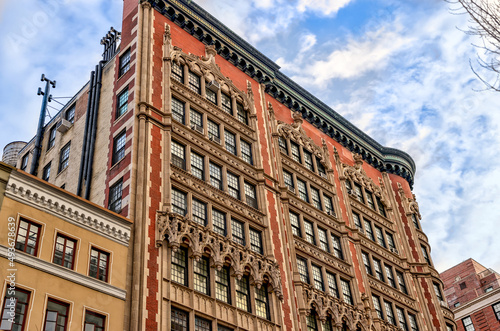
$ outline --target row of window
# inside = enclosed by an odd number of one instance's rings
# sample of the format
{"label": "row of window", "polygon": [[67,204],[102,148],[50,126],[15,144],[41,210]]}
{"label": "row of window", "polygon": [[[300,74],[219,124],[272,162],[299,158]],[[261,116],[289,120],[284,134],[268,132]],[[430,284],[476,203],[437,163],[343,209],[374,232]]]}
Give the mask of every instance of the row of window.
{"label": "row of window", "polygon": [[[0,330],[18,331],[22,331],[26,330],[26,316],[29,311],[29,305],[31,292],[17,287],[13,294],[9,292],[5,297],[4,300],[0,325]],[[69,329],[70,311],[70,304],[49,297],[47,300],[43,330],[50,330],[65,331]],[[90,310],[85,309],[84,330],[104,331],[106,324],[106,316]],[[10,303],[15,301],[15,314],[14,321],[10,320]]]}
{"label": "row of window", "polygon": [[[351,293],[350,282],[336,274],[329,271],[324,268],[305,259],[297,256],[297,266],[301,282],[313,285],[317,290],[324,291],[332,296],[340,299],[348,304],[353,305],[353,298]],[[337,285],[340,283],[340,293]],[[326,287],[325,284],[324,279],[326,279]],[[310,275],[312,275],[312,281],[310,276]]]}
{"label": "row of window", "polygon": [[[378,317],[379,318],[388,322],[393,325],[398,326],[405,331],[419,331],[415,315],[408,312],[404,309],[395,305],[389,301],[383,300],[381,301],[380,297],[376,295],[372,295],[372,299],[374,307]],[[395,307],[396,314],[395,316],[393,307]]]}
{"label": "row of window", "polygon": [[281,152],[291,157],[295,161],[304,165],[308,169],[313,172],[317,173],[323,177],[327,178],[325,166],[323,165],[318,157],[313,157],[313,153],[312,153],[302,146],[290,140],[286,139],[282,137],[279,137],[279,145]]}
{"label": "row of window", "polygon": [[296,175],[284,170],[283,172],[284,182],[288,189],[298,195],[298,197],[308,203],[310,203],[316,208],[325,212],[330,215],[335,216],[335,210],[334,210],[332,198],[324,193],[323,190],[320,190],[314,187],[307,182],[301,179]]}
{"label": "row of window", "polygon": [[[42,231],[42,226],[36,223],[20,218],[16,240],[15,249],[37,257],[39,244]],[[75,254],[77,251],[77,240],[57,232],[53,258],[52,262],[56,264],[74,270]],[[107,282],[108,280],[110,254],[92,246],[91,249],[88,276]]]}
{"label": "row of window", "polygon": [[[228,266],[224,266],[220,270],[209,267],[209,258],[203,257],[197,261],[193,259],[192,268],[188,261],[188,250],[182,247],[172,252],[171,271],[171,280],[188,287],[192,287],[196,291],[215,298],[228,304],[233,304],[240,309],[249,312],[253,312],[261,318],[270,319],[269,301],[268,294],[267,285],[263,284],[260,288],[250,286],[249,276],[245,275],[240,278],[230,277],[230,270]],[[187,275],[192,269],[193,278]],[[192,279],[192,284],[190,284],[190,279]]]}
{"label": "row of window", "polygon": [[[241,123],[248,125],[248,113],[240,102],[236,101],[236,98],[232,98],[228,95],[222,92],[216,84],[212,82],[208,83],[195,73],[191,71],[185,66],[174,63],[172,65],[172,77],[176,80],[183,84],[185,84],[194,92],[203,96],[208,100],[217,106],[219,106],[222,110],[231,115],[236,117]],[[202,83],[204,83],[206,89],[202,90]],[[184,124],[181,120],[180,122]]]}
{"label": "row of window", "polygon": [[[475,331],[475,328],[471,317],[469,316],[463,318],[462,321],[465,331]],[[499,320],[500,322],[500,302],[493,304],[492,307],[494,313],[498,321]],[[449,330],[453,331],[453,328],[449,329]]]}
{"label": "row of window", "polygon": [[[186,331],[190,330],[199,331],[211,331],[214,323],[213,321],[203,318],[199,316],[195,315],[194,320],[194,327],[191,327],[189,321],[189,312],[180,309],[172,308],[171,311],[171,326],[170,330],[175,331]],[[217,324],[217,331],[233,331],[233,329],[219,324]]]}
{"label": "row of window", "polygon": [[357,229],[371,240],[378,243],[381,246],[397,254],[399,253],[396,248],[393,234],[383,229],[379,226],[375,225],[369,220],[359,214],[355,212],[352,212],[353,221]]}
{"label": "row of window", "polygon": [[392,287],[408,295],[408,293],[403,272],[396,269],[394,275],[393,267],[386,263],[387,262],[382,262],[369,254],[365,252],[362,252],[362,258],[367,274],[375,277],[381,281],[387,283]]}
{"label": "row of window", "polygon": [[343,260],[344,259],[341,242],[339,237],[328,230],[324,229],[312,222],[305,219],[300,215],[290,211],[289,216],[293,234],[303,238],[310,243],[321,248],[323,250],[329,253],[331,252],[338,258]]}
{"label": "row of window", "polygon": [[[183,216],[189,215],[192,220],[201,225],[210,228],[215,232],[226,237],[229,233],[232,241],[241,245],[246,246],[256,253],[263,254],[262,232],[247,225],[247,223],[239,221],[230,214],[229,215],[198,199],[189,194],[174,188],[172,190],[172,211]],[[232,221],[227,222],[228,218]],[[191,203],[187,203],[189,199]],[[188,211],[188,205],[190,209]]]}
{"label": "row of window", "polygon": [[366,189],[363,189],[361,185],[355,182],[351,182],[348,178],[345,182],[346,187],[348,192],[352,192],[356,195],[356,199],[360,202],[367,205],[371,209],[378,212],[381,216],[387,217],[385,207],[381,200],[381,198],[375,195],[371,192]]}
{"label": "row of window", "polygon": [[[59,173],[63,170],[66,169],[69,164],[69,158],[70,152],[71,142],[69,142],[61,149],[60,153],[59,160],[58,174]],[[50,161],[43,169],[42,175],[42,179],[46,181],[49,181],[51,172],[51,166],[52,161]],[[27,159],[29,155],[29,153],[28,153],[22,158],[21,170],[25,170],[27,166]]]}

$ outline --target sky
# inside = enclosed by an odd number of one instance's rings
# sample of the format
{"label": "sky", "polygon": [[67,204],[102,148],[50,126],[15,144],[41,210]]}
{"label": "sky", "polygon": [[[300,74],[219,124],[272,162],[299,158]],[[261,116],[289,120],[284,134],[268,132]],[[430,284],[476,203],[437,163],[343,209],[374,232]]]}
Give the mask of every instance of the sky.
{"label": "sky", "polygon": [[[472,45],[480,42],[462,31],[468,27],[468,16],[452,14],[453,5],[441,0],[200,0],[195,1],[281,67],[281,71],[383,145],[400,149],[410,154],[415,161],[417,169],[414,188],[422,217],[422,226],[429,239],[432,248],[431,255],[437,270],[441,272],[469,258],[500,272],[500,241],[496,232],[500,229],[500,211],[497,200],[500,196],[500,92],[487,91],[470,69],[482,54]],[[122,0],[2,0],[0,7],[0,148],[15,140],[29,141],[35,134],[41,103],[36,89],[43,86],[39,76],[43,73],[57,84],[51,93],[54,97],[71,97],[88,81],[90,73],[101,58],[102,48],[100,41],[111,26],[121,31]],[[63,106],[51,101],[49,111],[53,115]],[[490,72],[480,71],[484,78],[492,78]],[[55,99],[63,104],[70,99]]]}

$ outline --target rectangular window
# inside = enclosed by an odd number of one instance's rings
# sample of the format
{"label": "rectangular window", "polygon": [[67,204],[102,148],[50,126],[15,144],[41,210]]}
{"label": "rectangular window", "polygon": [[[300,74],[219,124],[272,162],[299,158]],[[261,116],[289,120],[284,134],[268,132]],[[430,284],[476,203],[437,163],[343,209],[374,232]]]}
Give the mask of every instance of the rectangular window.
{"label": "rectangular window", "polygon": [[196,177],[202,180],[205,180],[204,167],[204,157],[194,152],[191,152],[191,173]]}
{"label": "rectangular window", "polygon": [[312,273],[313,277],[314,287],[319,290],[324,291],[324,286],[321,268],[313,264],[312,267]]}
{"label": "rectangular window", "polygon": [[65,169],[66,169],[69,163],[70,147],[70,142],[69,142],[61,149],[60,153],[59,162],[59,167],[58,172],[60,172]]}
{"label": "rectangular window", "polygon": [[[415,315],[409,314],[408,315],[408,316],[411,328],[412,331],[419,331],[418,325],[417,324]],[[453,331],[453,328],[450,330]]]}
{"label": "rectangular window", "polygon": [[318,227],[318,235],[321,249],[327,252],[330,252],[327,236],[327,231]]}
{"label": "rectangular window", "polygon": [[76,240],[71,239],[61,234],[57,234],[54,254],[53,259],[53,263],[71,269],[73,269],[74,262],[74,258],[76,246]]}
{"label": "rectangular window", "polygon": [[209,295],[210,284],[209,279],[209,262],[207,257],[201,257],[198,261],[194,260],[193,264],[194,278],[194,289],[199,292]]}
{"label": "rectangular window", "polygon": [[117,99],[116,118],[118,118],[127,112],[128,108],[128,96],[129,98],[128,88],[127,88],[121,92],[117,97]]}
{"label": "rectangular window", "polygon": [[385,248],[386,248],[386,244],[384,238],[383,233],[381,228],[377,226],[375,226],[375,231],[377,239],[378,244]]}
{"label": "rectangular window", "polygon": [[215,272],[216,299],[228,303],[230,303],[230,296],[229,292],[230,288],[229,273],[229,268],[227,267],[222,267],[220,271],[216,269]]}
{"label": "rectangular window", "polygon": [[104,331],[105,329],[106,316],[93,312],[89,311],[85,311],[85,317],[84,330],[87,331]]}
{"label": "rectangular window", "polygon": [[392,308],[392,304],[386,301],[384,301],[384,305],[386,313],[387,319],[387,321],[391,324],[396,325],[396,324],[393,311]]}
{"label": "rectangular window", "polygon": [[354,223],[357,228],[362,232],[363,232],[362,226],[361,224],[359,215],[353,212],[352,214]]}
{"label": "rectangular window", "polygon": [[53,125],[49,132],[49,138],[48,142],[47,149],[48,150],[53,147],[55,143],[57,125]]}
{"label": "rectangular window", "polygon": [[386,232],[387,243],[389,248],[392,251],[396,250],[394,239],[393,235],[390,233]]}
{"label": "rectangular window", "polygon": [[286,140],[282,137],[280,136],[278,139],[280,151],[288,155],[288,149]]}
{"label": "rectangular window", "polygon": [[376,196],[376,200],[379,212],[382,216],[387,217],[386,210],[385,212],[385,207],[380,198]]}
{"label": "rectangular window", "polygon": [[323,164],[322,164],[320,159],[316,157],[316,164],[318,172],[322,177],[327,178],[326,171],[326,170]]}
{"label": "rectangular window", "polygon": [[193,220],[197,223],[201,225],[206,226],[207,222],[206,212],[207,208],[206,204],[196,199],[192,199],[192,206]]}
{"label": "rectangular window", "polygon": [[292,142],[291,142],[291,155],[293,160],[299,163],[303,163],[301,162],[300,151],[299,147],[296,143]]}
{"label": "rectangular window", "polygon": [[190,109],[190,121],[191,129],[195,130],[203,134],[204,133],[203,126],[203,115],[200,113],[192,109]]}
{"label": "rectangular window", "polygon": [[290,189],[293,193],[294,191],[293,175],[286,171],[285,171],[283,171],[284,180],[284,184],[288,187],[289,191]]}
{"label": "rectangular window", "polygon": [[332,198],[328,196],[324,195],[323,196],[324,206],[324,210],[327,214],[332,216],[336,216],[335,209],[334,211],[333,205]]}
{"label": "rectangular window", "polygon": [[406,287],[403,273],[397,270],[396,271],[396,275],[398,282],[400,290],[405,294],[408,294],[407,288]]}
{"label": "rectangular window", "polygon": [[216,188],[220,190],[224,189],[223,188],[222,183],[222,168],[214,163],[210,162],[209,164],[210,184]]}
{"label": "rectangular window", "polygon": [[215,209],[212,209],[212,215],[213,231],[225,237],[227,233],[226,228],[226,214]]}
{"label": "rectangular window", "polygon": [[362,258],[366,271],[368,275],[373,275],[373,273],[369,259],[368,253],[362,252]]}
{"label": "rectangular window", "polygon": [[249,281],[248,276],[244,276],[240,279],[242,280],[235,279],[236,299],[236,307],[245,311],[246,311],[250,312],[249,295]]}
{"label": "rectangular window", "polygon": [[208,136],[210,140],[220,144],[220,136],[219,125],[211,120],[209,120],[207,121],[208,131]]}
{"label": "rectangular window", "polygon": [[108,281],[109,255],[109,253],[103,251],[96,248],[92,247],[90,257],[89,276],[100,280],[106,282]]}
{"label": "rectangular window", "polygon": [[57,300],[49,298],[47,304],[45,320],[44,326],[44,330],[49,330],[66,331],[67,329],[68,314],[69,308],[69,304],[61,302]]}
{"label": "rectangular window", "polygon": [[335,256],[340,259],[343,259],[343,254],[341,245],[340,238],[332,234],[331,236],[332,240],[333,251]]}
{"label": "rectangular window", "polygon": [[235,242],[244,246],[246,244],[244,228],[244,224],[240,222],[233,219],[231,221],[231,228],[232,240]]}
{"label": "rectangular window", "polygon": [[497,319],[500,320],[500,302],[497,303],[492,306],[492,307]]}
{"label": "rectangular window", "polygon": [[194,92],[198,94],[201,94],[201,88],[200,77],[194,73],[190,71],[189,72],[189,77],[188,75],[189,84],[189,88]]}
{"label": "rectangular window", "polygon": [[362,203],[364,203],[364,199],[361,186],[359,184],[355,183],[354,184],[354,192],[358,201]]}
{"label": "rectangular window", "polygon": [[318,327],[316,319],[316,316],[312,313],[306,317],[306,319],[307,331],[318,331]]}
{"label": "rectangular window", "polygon": [[369,221],[365,220],[364,221],[365,231],[367,235],[370,240],[375,241],[375,240],[371,224]]}
{"label": "rectangular window", "polygon": [[217,326],[217,331],[234,331],[233,329],[220,325]]}
{"label": "rectangular window", "polygon": [[392,267],[384,264],[386,276],[388,282],[391,287],[396,288],[396,284],[392,270]]}
{"label": "rectangular window", "polygon": [[243,140],[240,140],[241,156],[243,160],[251,165],[253,165],[253,157],[251,144]]}
{"label": "rectangular window", "polygon": [[373,196],[371,192],[367,190],[365,190],[366,200],[369,207],[373,210],[375,210],[375,204],[374,206]]}
{"label": "rectangular window", "polygon": [[420,229],[420,228],[417,218],[415,214],[412,214],[412,217],[411,215],[413,223],[416,229]]}
{"label": "rectangular window", "polygon": [[252,251],[257,252],[255,253],[263,254],[262,239],[262,235],[260,231],[251,228],[249,229],[250,243],[250,247]]}
{"label": "rectangular window", "polygon": [[172,72],[172,78],[181,83],[185,82],[184,81],[184,70],[183,65],[178,64],[174,62],[172,64],[171,74]]}
{"label": "rectangular window", "polygon": [[51,169],[51,162],[49,162],[43,169],[42,179],[46,181],[49,181]]}
{"label": "rectangular window", "polygon": [[404,331],[408,331],[408,327],[405,316],[404,311],[402,308],[396,307],[396,311],[398,318],[400,329],[401,327]]}
{"label": "rectangular window", "polygon": [[232,154],[235,155],[237,155],[236,143],[236,136],[232,133],[226,130],[224,130],[225,146],[226,150]]}
{"label": "rectangular window", "polygon": [[297,179],[297,185],[299,196],[300,198],[306,202],[309,202],[309,197],[307,191],[306,184],[304,181]]}
{"label": "rectangular window", "polygon": [[237,104],[237,117],[240,122],[246,125],[248,125],[248,114],[246,110],[244,108],[242,104],[238,103]]}
{"label": "rectangular window", "polygon": [[[21,289],[17,287],[14,292],[6,294],[2,311],[0,326],[0,330],[24,331],[25,329],[26,313],[27,315],[30,296],[30,292]],[[10,312],[10,306],[7,302],[15,302],[15,315],[12,322],[9,312]]]}
{"label": "rectangular window", "polygon": [[305,240],[314,245],[316,245],[316,242],[314,232],[313,225],[311,222],[304,220],[303,225],[304,223]]}
{"label": "rectangular window", "polygon": [[298,270],[300,277],[301,282],[308,283],[309,285],[309,275],[307,265],[307,261],[301,258],[297,257],[297,264]]}
{"label": "rectangular window", "polygon": [[176,213],[182,216],[185,216],[187,212],[187,194],[178,190],[174,188],[172,190],[172,212]]}
{"label": "rectangular window", "polygon": [[433,281],[433,286],[436,296],[437,297],[439,301],[444,301],[440,288],[439,284],[438,284],[434,282]]}
{"label": "rectangular window", "polygon": [[465,331],[475,331],[475,329],[472,321],[470,316],[466,317],[467,318],[462,319],[462,321]]}
{"label": "rectangular window", "polygon": [[206,90],[206,96],[207,100],[208,100],[214,104],[217,105],[217,96],[216,92],[213,91],[207,87]]}
{"label": "rectangular window", "polygon": [[421,245],[421,248],[423,256],[428,265],[432,266],[428,253],[426,247],[425,247]]}
{"label": "rectangular window", "polygon": [[232,106],[232,102],[231,97],[223,93],[221,93],[221,99],[222,109],[229,114],[233,115]]}
{"label": "rectangular window", "polygon": [[15,248],[28,254],[35,256],[37,255],[38,244],[41,230],[41,226],[21,218],[19,222],[18,231],[17,235]]}
{"label": "rectangular window", "polygon": [[342,279],[341,280],[341,285],[343,297],[343,301],[348,304],[352,305],[353,303],[353,301],[351,293],[349,281]]}
{"label": "rectangular window", "polygon": [[22,158],[21,164],[21,168],[19,169],[23,170],[26,170],[27,166],[28,166],[29,152],[25,154]]}
{"label": "rectangular window", "polygon": [[172,106],[171,104],[172,110],[172,115],[173,119],[181,123],[181,124],[185,124],[185,106],[184,102],[182,102],[174,98],[172,98]]}
{"label": "rectangular window", "polygon": [[120,77],[126,73],[130,69],[131,55],[130,49],[128,49],[128,50],[124,52],[122,56],[119,57],[119,77]]}
{"label": "rectangular window", "polygon": [[246,201],[247,205],[256,209],[258,208],[257,200],[256,195],[255,186],[246,182],[244,182],[245,193]]}
{"label": "rectangular window", "polygon": [[239,177],[229,172],[227,172],[227,179],[228,191],[229,195],[236,199],[240,199]]}
{"label": "rectangular window", "polygon": [[329,294],[337,298],[339,297],[337,283],[335,275],[329,272],[326,273],[327,277],[327,280],[329,292]]}
{"label": "rectangular window", "polygon": [[309,152],[304,150],[304,163],[306,167],[307,168],[312,171],[314,171],[313,161],[312,158],[312,154]]}
{"label": "rectangular window", "polygon": [[108,209],[114,212],[119,213],[121,212],[122,208],[122,192],[123,182],[121,178],[120,180],[116,182],[113,186],[111,186],[109,190],[109,194]]}
{"label": "rectangular window", "polygon": [[377,315],[378,318],[383,320],[384,318],[382,312],[381,306],[380,304],[380,300],[378,296],[372,295],[372,299],[375,311],[376,311]]}
{"label": "rectangular window", "polygon": [[74,123],[75,113],[75,104],[74,104],[66,111],[65,115],[65,119],[71,123]]}
{"label": "rectangular window", "polygon": [[264,318],[270,320],[269,306],[267,290],[267,286],[264,285],[263,284],[259,290],[256,286],[255,291],[255,297],[256,315],[262,318]]}
{"label": "rectangular window", "polygon": [[299,222],[299,217],[297,214],[290,212],[289,214],[292,231],[293,234],[300,237],[301,235],[300,227]]}
{"label": "rectangular window", "polygon": [[318,190],[312,187],[311,187],[310,191],[311,193],[311,200],[314,207],[320,210],[322,210],[320,195]]}
{"label": "rectangular window", "polygon": [[125,154],[126,133],[125,130],[118,135],[114,138],[113,143],[112,165],[116,164],[119,161],[124,158]]}
{"label": "rectangular window", "polygon": [[379,260],[375,259],[373,259],[373,263],[376,276],[379,280],[384,282],[384,279],[382,270],[381,263]]}
{"label": "rectangular window", "polygon": [[187,286],[187,280],[188,282],[187,273],[187,250],[181,247],[177,249],[177,251],[172,250],[171,276],[171,281]]}
{"label": "rectangular window", "polygon": [[183,311],[172,308],[171,311],[171,331],[188,331],[188,323],[189,319],[188,317],[188,313]]}
{"label": "rectangular window", "polygon": [[195,326],[194,331],[211,331],[211,321],[201,318],[202,317],[195,316]]}

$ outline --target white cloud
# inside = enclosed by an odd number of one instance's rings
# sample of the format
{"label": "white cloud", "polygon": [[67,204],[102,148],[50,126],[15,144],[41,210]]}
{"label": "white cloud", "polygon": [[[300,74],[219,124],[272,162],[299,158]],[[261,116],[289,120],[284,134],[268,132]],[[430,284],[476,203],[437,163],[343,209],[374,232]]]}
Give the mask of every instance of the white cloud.
{"label": "white cloud", "polygon": [[325,15],[329,15],[337,13],[340,9],[348,5],[352,0],[299,0],[297,7],[298,12],[304,12],[308,10],[318,12],[320,12]]}

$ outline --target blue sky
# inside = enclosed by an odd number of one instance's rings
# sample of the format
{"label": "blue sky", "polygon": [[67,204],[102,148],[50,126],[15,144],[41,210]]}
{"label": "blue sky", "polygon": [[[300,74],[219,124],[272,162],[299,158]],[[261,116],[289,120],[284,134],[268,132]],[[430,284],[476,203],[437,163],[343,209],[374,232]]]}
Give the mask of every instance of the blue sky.
{"label": "blue sky", "polygon": [[[469,60],[475,61],[478,52],[471,44],[478,41],[458,30],[467,28],[467,16],[450,14],[448,3],[438,0],[266,0],[237,1],[229,0],[198,0],[199,4],[281,66],[282,71],[382,144],[404,150],[412,156],[418,166],[414,189],[423,217],[422,225],[432,245],[432,257],[438,270],[442,271],[470,257],[500,272],[500,244],[496,232],[500,219],[500,210],[496,201],[500,195],[500,129],[500,92],[476,91],[484,88],[469,68]],[[85,84],[102,51],[100,40],[111,26],[120,30],[122,0],[31,0],[19,1],[7,0],[0,3],[0,124],[0,147],[14,140],[29,140],[35,134],[41,100],[36,94],[42,72],[58,83],[52,94],[58,97],[71,97]],[[52,101],[51,106],[60,109],[60,105]]]}

